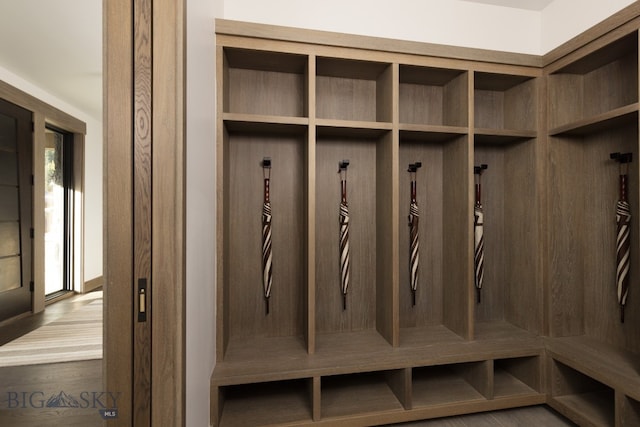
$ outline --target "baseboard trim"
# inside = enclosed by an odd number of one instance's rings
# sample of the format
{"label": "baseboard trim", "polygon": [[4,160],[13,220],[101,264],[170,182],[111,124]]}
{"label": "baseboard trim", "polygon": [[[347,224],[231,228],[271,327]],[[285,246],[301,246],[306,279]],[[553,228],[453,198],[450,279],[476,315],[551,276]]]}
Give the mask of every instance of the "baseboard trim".
{"label": "baseboard trim", "polygon": [[85,282],[83,288],[82,293],[87,293],[95,290],[103,286],[104,280],[103,276],[100,276]]}

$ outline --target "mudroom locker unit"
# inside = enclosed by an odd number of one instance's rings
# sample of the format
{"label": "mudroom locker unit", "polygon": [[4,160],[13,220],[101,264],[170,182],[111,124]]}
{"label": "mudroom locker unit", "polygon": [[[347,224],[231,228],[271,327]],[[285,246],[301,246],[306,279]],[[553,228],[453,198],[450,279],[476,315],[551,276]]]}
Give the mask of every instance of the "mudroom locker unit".
{"label": "mudroom locker unit", "polygon": [[[640,374],[639,203],[638,65],[640,6],[634,4],[543,57],[220,20],[216,21],[217,43],[217,363],[211,379],[211,418],[215,426],[256,425],[375,425],[546,403],[580,425],[631,426],[640,425]],[[631,214],[628,285],[623,322],[617,289],[616,214],[620,174],[628,175],[624,189]],[[483,243],[482,289],[477,289],[476,232],[479,188],[481,192]],[[339,215],[341,200],[348,203],[348,267]],[[408,222],[412,201],[419,208],[419,223],[412,232]],[[419,264],[414,258],[413,232],[418,233]]]}

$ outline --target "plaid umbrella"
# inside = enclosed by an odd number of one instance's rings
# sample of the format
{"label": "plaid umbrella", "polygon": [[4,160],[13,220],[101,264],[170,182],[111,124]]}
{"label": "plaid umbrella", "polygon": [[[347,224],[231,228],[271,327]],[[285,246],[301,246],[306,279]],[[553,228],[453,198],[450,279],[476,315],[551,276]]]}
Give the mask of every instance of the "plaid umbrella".
{"label": "plaid umbrella", "polygon": [[630,259],[630,231],[631,217],[630,206],[627,200],[627,189],[628,163],[631,162],[632,154],[628,153],[623,154],[617,153],[611,153],[610,158],[618,161],[620,165],[619,188],[619,199],[616,204],[616,225],[617,229],[616,248],[616,281],[618,302],[620,306],[621,316],[621,322],[624,323],[624,310],[628,294]]}
{"label": "plaid umbrella", "polygon": [[474,167],[474,173],[476,177],[475,190],[474,223],[474,269],[475,285],[477,293],[477,302],[481,303],[481,290],[483,285],[484,271],[484,238],[483,234],[484,216],[481,200],[481,174],[489,167],[485,164]]}
{"label": "plaid umbrella", "polygon": [[271,158],[265,157],[262,162],[264,182],[264,193],[262,213],[262,246],[263,288],[266,305],[266,314],[269,314],[269,299],[271,294],[272,280],[272,246],[271,225],[272,215],[270,201],[270,182]]}
{"label": "plaid umbrella", "polygon": [[408,220],[410,229],[410,255],[409,260],[410,286],[412,293],[412,305],[415,306],[415,298],[418,282],[419,252],[419,211],[416,199],[416,175],[417,169],[421,167],[421,162],[417,162],[409,165],[408,171],[411,177],[411,197]]}
{"label": "plaid umbrella", "polygon": [[339,163],[339,171],[341,182],[341,201],[339,209],[340,241],[339,239],[340,259],[340,276],[341,290],[343,297],[343,310],[346,310],[346,297],[348,289],[350,272],[349,251],[349,215],[347,199],[347,168],[349,164],[349,160],[344,160]]}

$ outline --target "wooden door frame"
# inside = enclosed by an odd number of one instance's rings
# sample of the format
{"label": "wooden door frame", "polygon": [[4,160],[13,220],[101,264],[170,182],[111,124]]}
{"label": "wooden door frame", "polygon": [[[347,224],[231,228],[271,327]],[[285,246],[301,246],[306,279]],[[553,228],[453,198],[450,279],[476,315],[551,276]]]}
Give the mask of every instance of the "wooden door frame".
{"label": "wooden door frame", "polygon": [[[104,68],[104,231],[105,253],[104,258],[105,298],[104,353],[104,390],[120,393],[118,400],[118,418],[107,421],[107,425],[132,426],[133,412],[132,403],[133,347],[134,308],[133,245],[133,162],[133,144],[136,127],[148,126],[152,148],[150,165],[152,176],[149,190],[151,195],[151,263],[152,291],[150,305],[152,312],[150,321],[152,337],[149,349],[151,360],[151,420],[162,420],[162,425],[182,426],[185,421],[185,240],[185,100],[185,0],[103,0],[104,44],[103,52]],[[152,25],[150,54],[141,53],[135,44],[134,15],[147,13],[144,18]],[[151,64],[151,87],[134,89],[134,66],[146,62]],[[136,97],[150,99],[148,122],[134,122]]]}
{"label": "wooden door frame", "polygon": [[[73,134],[74,156],[73,162],[74,172],[74,190],[75,194],[74,207],[74,224],[73,273],[74,289],[85,291],[84,275],[84,162],[86,123],[31,95],[5,82],[0,81],[0,98],[26,109],[32,112],[33,130],[33,165],[39,165],[44,164],[45,131],[48,124]],[[44,229],[44,180],[44,168],[34,167],[33,208],[33,225],[35,232],[33,242],[33,269],[34,291],[32,297],[32,313],[39,313],[45,309],[45,288],[44,233],[37,232]]]}

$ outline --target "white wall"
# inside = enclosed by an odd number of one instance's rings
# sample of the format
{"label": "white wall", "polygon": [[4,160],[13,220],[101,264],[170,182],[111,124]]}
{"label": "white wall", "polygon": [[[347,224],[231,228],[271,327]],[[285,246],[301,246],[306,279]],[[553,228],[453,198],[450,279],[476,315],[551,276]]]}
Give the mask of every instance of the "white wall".
{"label": "white wall", "polygon": [[542,49],[542,53],[546,53],[596,24],[604,19],[634,2],[634,0],[555,0],[542,11],[541,45]]}
{"label": "white wall", "polygon": [[[186,426],[209,426],[209,379],[215,364],[215,138],[215,54],[214,17],[245,21],[461,46],[536,54],[543,53],[631,2],[627,0],[555,0],[558,4],[538,12],[451,0],[326,0],[322,2],[305,0],[187,0],[187,263],[186,268],[187,286]],[[588,18],[573,19],[575,10],[582,12],[585,7],[589,10]],[[568,21],[573,21],[570,30],[564,26]]]}
{"label": "white wall", "polygon": [[102,276],[103,252],[103,230],[102,217],[103,213],[102,184],[103,169],[102,164],[102,121],[83,112],[52,95],[45,90],[32,84],[0,66],[0,80],[5,82],[45,102],[86,123],[87,131],[85,142],[85,213],[84,280],[86,281]]}
{"label": "white wall", "polygon": [[469,47],[535,54],[540,54],[540,38],[541,16],[540,12],[453,0],[326,0],[322,1],[308,0],[274,0],[268,1],[246,0],[226,0],[224,6],[224,18],[228,19],[373,36]]}
{"label": "white wall", "polygon": [[215,39],[214,16],[222,16],[223,0],[187,0],[187,114],[186,125],[187,129],[186,178],[187,191],[186,272],[186,426],[209,426],[210,378],[215,362],[215,272],[216,254],[215,215],[216,209],[215,194]]}

